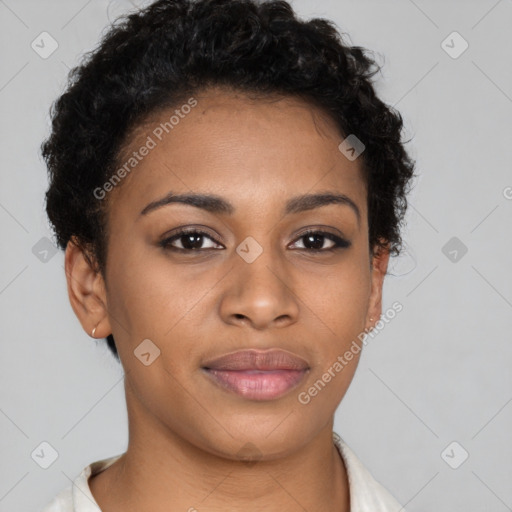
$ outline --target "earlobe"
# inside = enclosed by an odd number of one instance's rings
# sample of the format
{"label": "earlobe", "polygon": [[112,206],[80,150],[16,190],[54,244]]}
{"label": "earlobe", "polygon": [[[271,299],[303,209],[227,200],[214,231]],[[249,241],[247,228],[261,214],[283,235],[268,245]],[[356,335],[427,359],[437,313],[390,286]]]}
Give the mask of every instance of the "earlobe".
{"label": "earlobe", "polygon": [[[93,268],[83,251],[74,241],[70,240],[67,245],[65,255],[65,268],[68,294],[71,306],[85,331],[94,337],[106,337],[111,333],[106,304],[106,293],[102,275]],[[94,328],[94,335],[91,334]]]}

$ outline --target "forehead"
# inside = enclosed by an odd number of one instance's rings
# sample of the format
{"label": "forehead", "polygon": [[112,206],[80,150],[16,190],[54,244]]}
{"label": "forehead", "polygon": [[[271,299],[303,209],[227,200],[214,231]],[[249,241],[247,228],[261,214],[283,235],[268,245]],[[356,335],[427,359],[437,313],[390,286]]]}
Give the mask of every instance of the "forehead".
{"label": "forehead", "polygon": [[274,96],[253,98],[244,93],[217,88],[213,88],[196,95],[190,100],[153,114],[132,132],[117,162],[118,168],[126,168],[125,176],[110,194],[112,212],[122,210],[123,215],[137,215],[145,204],[172,190],[178,192],[209,192],[228,197],[232,202],[246,205],[274,198],[277,204],[283,200],[283,194],[290,197],[319,189],[330,189],[349,194],[364,207],[365,188],[359,161],[350,161],[339,151],[338,146],[344,137],[331,117],[318,107],[299,98]]}

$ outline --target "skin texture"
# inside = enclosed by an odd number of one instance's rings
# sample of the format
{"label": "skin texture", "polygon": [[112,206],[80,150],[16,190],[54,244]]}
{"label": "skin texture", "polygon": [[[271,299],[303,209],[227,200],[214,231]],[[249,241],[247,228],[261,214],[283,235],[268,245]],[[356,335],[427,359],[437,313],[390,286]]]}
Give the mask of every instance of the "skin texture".
{"label": "skin texture", "polygon": [[[335,509],[349,511],[348,481],[344,465],[332,441],[334,413],[349,386],[357,366],[360,352],[305,406],[297,400],[298,393],[309,389],[351,344],[381,313],[382,287],[390,254],[383,250],[370,261],[365,184],[361,175],[360,160],[350,161],[337,149],[344,137],[323,111],[296,98],[253,100],[240,93],[216,88],[194,95],[198,103],[109,195],[109,235],[106,277],[95,273],[72,241],[67,246],[65,262],[70,302],[85,331],[99,338],[113,333],[125,373],[125,386],[129,423],[129,445],[125,456],[90,481],[91,490],[103,512],[146,510],[167,512],[192,510],[282,511]],[[243,348],[282,348],[307,360],[311,369],[298,387],[279,399],[256,402],[222,390],[202,375],[201,366],[206,360]],[[140,216],[142,208],[171,192],[217,194],[233,204],[234,214],[214,213],[188,205],[174,203]],[[284,216],[282,210],[289,197],[327,191],[348,195],[360,209],[360,221],[348,205],[333,204]],[[203,250],[179,254],[157,244],[184,226],[200,226],[212,236],[203,238]],[[301,232],[310,227],[333,233],[352,242],[349,247],[313,254]],[[155,115],[129,138],[123,158],[139,148],[157,125],[171,116],[174,109]],[[161,350],[160,357],[147,367],[133,354],[143,339],[150,339]],[[249,236],[255,239],[264,251],[252,264],[241,258],[235,249]],[[257,460],[247,464],[237,453],[250,442]],[[323,238],[323,250],[334,245],[328,238]],[[183,237],[172,244],[182,248]]]}

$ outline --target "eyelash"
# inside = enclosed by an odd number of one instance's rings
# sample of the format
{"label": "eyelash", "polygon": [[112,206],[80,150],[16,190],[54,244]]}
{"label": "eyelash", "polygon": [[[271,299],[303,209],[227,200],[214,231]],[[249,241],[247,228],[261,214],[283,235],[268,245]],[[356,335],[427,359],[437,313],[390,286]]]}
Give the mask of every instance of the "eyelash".
{"label": "eyelash", "polygon": [[[191,234],[196,234],[208,237],[217,244],[219,244],[210,234],[197,228],[183,228],[171,237],[165,239],[159,242],[159,245],[166,250],[184,253],[184,252],[189,253],[211,250],[219,250],[217,249],[185,249],[171,246],[172,242],[179,239],[184,235]],[[348,241],[331,233],[319,230],[312,229],[301,234],[295,241],[299,240],[309,235],[315,234],[320,235],[334,242],[336,244],[332,247],[327,249],[298,249],[311,253],[318,253],[333,252],[340,249],[350,248],[351,242]]]}

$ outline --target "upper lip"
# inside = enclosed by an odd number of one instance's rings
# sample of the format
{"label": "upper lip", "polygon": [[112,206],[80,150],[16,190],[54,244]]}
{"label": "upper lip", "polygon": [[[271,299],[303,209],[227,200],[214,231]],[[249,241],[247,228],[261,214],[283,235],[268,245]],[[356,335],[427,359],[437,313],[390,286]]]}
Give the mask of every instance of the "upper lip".
{"label": "upper lip", "polygon": [[308,362],[298,356],[286,351],[279,349],[270,349],[265,351],[253,349],[247,349],[226,354],[217,358],[211,360],[203,364],[203,368],[221,370],[305,370],[309,368]]}

